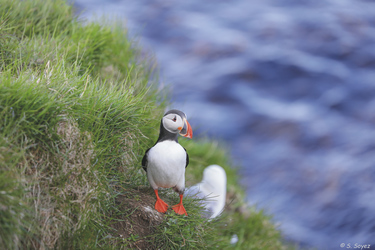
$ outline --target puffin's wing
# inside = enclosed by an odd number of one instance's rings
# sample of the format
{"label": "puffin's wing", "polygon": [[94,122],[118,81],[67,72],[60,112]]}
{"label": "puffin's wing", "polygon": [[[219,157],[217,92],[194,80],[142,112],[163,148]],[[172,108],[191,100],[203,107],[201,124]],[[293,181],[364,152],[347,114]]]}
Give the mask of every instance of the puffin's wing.
{"label": "puffin's wing", "polygon": [[142,165],[143,169],[147,172],[148,158],[148,151],[152,148],[150,148],[146,150],[144,156],[142,160]]}
{"label": "puffin's wing", "polygon": [[185,168],[188,166],[189,162],[189,157],[187,152],[185,148],[184,149],[186,153],[186,164]]}

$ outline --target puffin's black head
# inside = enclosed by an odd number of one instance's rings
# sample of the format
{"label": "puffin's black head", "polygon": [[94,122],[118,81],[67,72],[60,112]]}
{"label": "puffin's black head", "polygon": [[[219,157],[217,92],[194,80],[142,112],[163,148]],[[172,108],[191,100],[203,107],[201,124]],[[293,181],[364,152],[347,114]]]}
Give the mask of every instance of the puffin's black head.
{"label": "puffin's black head", "polygon": [[177,141],[178,134],[191,139],[193,135],[192,129],[190,125],[187,120],[186,116],[183,112],[178,110],[173,109],[168,111],[164,114],[164,115],[161,121],[160,130],[159,141],[161,140],[172,139]]}

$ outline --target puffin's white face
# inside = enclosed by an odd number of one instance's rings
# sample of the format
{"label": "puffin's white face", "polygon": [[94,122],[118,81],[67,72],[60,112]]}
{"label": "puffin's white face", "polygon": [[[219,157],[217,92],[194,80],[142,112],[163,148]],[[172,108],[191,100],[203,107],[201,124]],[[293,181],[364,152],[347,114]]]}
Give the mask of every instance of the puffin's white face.
{"label": "puffin's white face", "polygon": [[191,127],[186,118],[184,114],[181,112],[183,115],[183,117],[176,113],[169,113],[162,118],[163,127],[168,131],[172,133],[178,133],[183,136],[191,139],[193,135]]}
{"label": "puffin's white face", "polygon": [[162,118],[163,125],[165,129],[172,133],[176,133],[180,132],[184,125],[184,121],[183,120],[179,115],[171,113],[167,115]]}

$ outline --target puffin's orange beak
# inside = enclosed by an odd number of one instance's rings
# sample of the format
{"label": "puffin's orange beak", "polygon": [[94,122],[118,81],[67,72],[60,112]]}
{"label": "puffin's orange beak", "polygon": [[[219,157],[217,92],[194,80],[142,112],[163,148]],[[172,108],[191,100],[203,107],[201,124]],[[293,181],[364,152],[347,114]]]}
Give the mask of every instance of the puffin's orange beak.
{"label": "puffin's orange beak", "polygon": [[192,139],[193,135],[193,133],[192,129],[190,125],[186,119],[184,119],[184,125],[182,129],[180,131],[180,135],[181,135],[188,138]]}

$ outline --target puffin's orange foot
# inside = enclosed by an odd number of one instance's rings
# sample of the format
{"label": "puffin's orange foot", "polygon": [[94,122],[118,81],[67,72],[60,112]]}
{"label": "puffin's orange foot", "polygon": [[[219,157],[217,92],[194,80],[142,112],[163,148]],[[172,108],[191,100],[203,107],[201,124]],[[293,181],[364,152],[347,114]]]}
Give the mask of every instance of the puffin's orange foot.
{"label": "puffin's orange foot", "polygon": [[188,215],[182,203],[180,203],[178,204],[173,206],[172,208],[176,213],[181,215],[185,214],[186,216]]}
{"label": "puffin's orange foot", "polygon": [[155,208],[158,212],[163,213],[165,213],[167,210],[168,206],[163,200],[159,198],[159,200],[158,198],[155,204]]}

